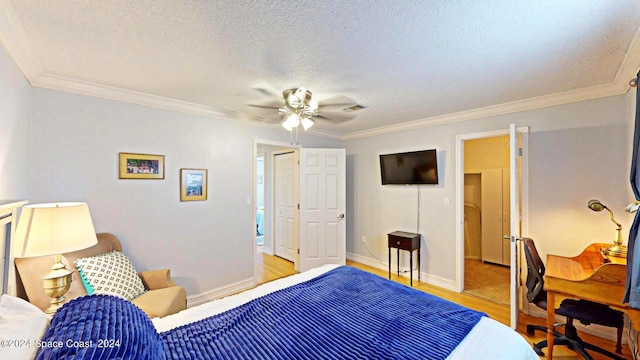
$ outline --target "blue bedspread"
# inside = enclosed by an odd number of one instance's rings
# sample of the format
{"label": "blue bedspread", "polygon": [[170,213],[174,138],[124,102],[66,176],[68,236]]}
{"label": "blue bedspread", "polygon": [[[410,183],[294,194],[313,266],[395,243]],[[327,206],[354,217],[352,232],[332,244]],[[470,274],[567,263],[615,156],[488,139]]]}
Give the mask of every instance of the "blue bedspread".
{"label": "blue bedspread", "polygon": [[[124,359],[308,359],[444,359],[458,345],[484,314],[466,308],[434,296],[409,288],[354,268],[343,266],[308,281],[254,300],[224,313],[159,334],[148,334],[149,321],[128,322],[131,316],[111,315],[97,319],[73,319],[74,325],[55,334],[50,330],[45,337],[67,339],[70,335],[85,338],[105,333],[123,339],[123,343],[133,339],[150,336],[145,346],[156,350],[159,343],[165,351],[147,357],[138,343]],[[76,307],[80,304],[94,302],[93,307],[105,306],[99,302],[115,303],[123,307],[136,307],[126,301],[117,298],[102,296],[90,296],[68,303],[65,308]],[[99,351],[85,352],[76,359],[112,359],[112,357],[100,357]],[[115,324],[122,333],[102,330]],[[46,355],[46,351],[41,351],[37,359],[57,359]],[[126,332],[144,332],[145,336],[131,335]],[[91,311],[85,311],[86,317],[93,318]],[[59,323],[72,321],[64,318]],[[56,314],[52,327],[58,318]]]}

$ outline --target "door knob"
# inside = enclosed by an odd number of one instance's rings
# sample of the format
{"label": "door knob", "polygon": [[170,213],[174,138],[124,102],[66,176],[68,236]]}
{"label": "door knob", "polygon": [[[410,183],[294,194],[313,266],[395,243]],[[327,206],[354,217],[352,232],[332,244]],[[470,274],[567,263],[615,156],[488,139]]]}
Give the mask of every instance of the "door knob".
{"label": "door knob", "polygon": [[341,219],[342,219],[346,216],[344,215],[346,214],[342,213],[336,218]]}

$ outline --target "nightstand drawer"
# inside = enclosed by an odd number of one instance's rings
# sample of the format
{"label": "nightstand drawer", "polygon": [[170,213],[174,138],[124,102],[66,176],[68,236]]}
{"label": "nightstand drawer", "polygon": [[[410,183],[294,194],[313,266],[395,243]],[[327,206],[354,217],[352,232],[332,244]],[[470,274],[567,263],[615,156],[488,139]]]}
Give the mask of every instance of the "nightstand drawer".
{"label": "nightstand drawer", "polygon": [[404,250],[412,250],[413,248],[412,243],[413,245],[413,239],[409,238],[401,237],[389,236],[388,243],[388,247],[401,249]]}

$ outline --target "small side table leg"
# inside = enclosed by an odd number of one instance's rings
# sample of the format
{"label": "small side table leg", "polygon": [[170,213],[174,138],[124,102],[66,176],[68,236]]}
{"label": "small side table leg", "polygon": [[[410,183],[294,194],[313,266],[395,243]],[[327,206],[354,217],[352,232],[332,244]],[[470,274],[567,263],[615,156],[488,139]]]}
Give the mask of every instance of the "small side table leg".
{"label": "small side table leg", "polygon": [[391,247],[389,247],[388,250],[388,256],[389,272],[389,280],[391,280]]}
{"label": "small side table leg", "polygon": [[397,274],[399,278],[399,262],[400,264],[399,258],[400,260],[399,253],[400,249],[398,247],[397,250]]}
{"label": "small side table leg", "polygon": [[420,282],[421,278],[421,274],[420,257],[420,246],[418,246],[417,253],[418,271],[418,282]]}
{"label": "small side table leg", "polygon": [[413,251],[410,251],[410,286],[412,286],[412,276],[413,260]]}

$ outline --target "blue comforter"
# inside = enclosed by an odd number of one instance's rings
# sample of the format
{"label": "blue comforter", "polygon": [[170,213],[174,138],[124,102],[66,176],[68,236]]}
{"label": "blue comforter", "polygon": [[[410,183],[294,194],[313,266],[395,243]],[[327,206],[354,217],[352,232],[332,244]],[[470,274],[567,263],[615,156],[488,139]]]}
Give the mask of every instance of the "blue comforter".
{"label": "blue comforter", "polygon": [[[83,348],[66,347],[41,349],[36,359],[311,359],[444,359],[458,345],[484,314],[345,265],[311,280],[265,296],[221,314],[162,333],[157,334],[148,318],[132,316],[131,312],[143,312],[127,301],[107,296],[87,296],[70,302],[54,317],[51,327],[45,336],[46,341],[67,341],[71,339],[96,343],[101,335],[120,340],[117,352],[93,347]],[[100,311],[111,307],[122,308],[122,314],[118,311]],[[67,318],[73,313],[74,320]],[[83,311],[72,311],[80,307]],[[118,330],[105,330],[114,327]]]}

